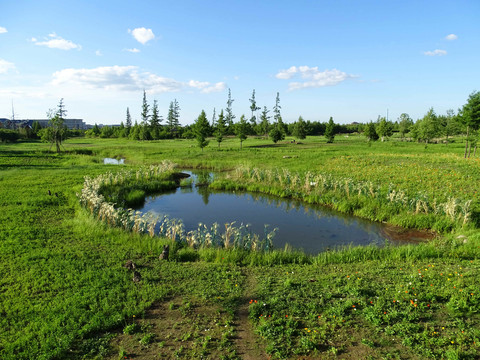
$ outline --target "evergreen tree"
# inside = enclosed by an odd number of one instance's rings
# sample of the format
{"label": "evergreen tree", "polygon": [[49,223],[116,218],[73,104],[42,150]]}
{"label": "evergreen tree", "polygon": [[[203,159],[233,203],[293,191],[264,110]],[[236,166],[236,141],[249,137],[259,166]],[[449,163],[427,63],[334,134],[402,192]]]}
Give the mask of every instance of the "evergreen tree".
{"label": "evergreen tree", "polygon": [[307,130],[306,128],[306,124],[301,115],[298,120],[295,124],[293,130],[293,135],[298,139],[305,139],[306,137]]}
{"label": "evergreen tree", "polygon": [[225,117],[227,128],[227,133],[229,134],[233,134],[234,130],[234,120],[236,116],[233,113],[232,106],[234,99],[231,98],[231,91],[229,87],[228,92],[227,107],[225,110]]}
{"label": "evergreen tree", "polygon": [[129,109],[127,106],[126,115],[126,122],[125,124],[126,128],[130,128],[132,125],[131,115],[130,114]]}
{"label": "evergreen tree", "polygon": [[180,125],[179,120],[179,113],[180,109],[178,101],[175,98],[174,101],[170,102],[170,104],[167,119],[168,126],[171,133],[171,135],[175,137],[178,133],[178,129]]}
{"label": "evergreen tree", "polygon": [[60,119],[65,120],[67,113],[66,108],[65,110],[65,106],[63,103],[63,98],[61,98],[57,107],[57,111],[56,114]]}
{"label": "evergreen tree", "polygon": [[142,125],[147,125],[149,117],[149,106],[147,102],[146,96],[146,92],[144,89],[143,96],[142,111],[141,113]]}
{"label": "evergreen tree", "polygon": [[334,142],[335,132],[335,124],[333,120],[333,117],[330,117],[329,121],[326,126],[325,131],[325,136],[327,140],[327,143],[332,143]]}
{"label": "evergreen tree", "polygon": [[156,140],[159,139],[160,128],[160,124],[163,120],[161,116],[158,111],[158,105],[157,100],[154,100],[152,110],[152,115],[150,121],[151,134],[152,138]]}
{"label": "evergreen tree", "polygon": [[282,140],[283,140],[288,131],[287,127],[283,122],[283,120],[281,114],[281,110],[279,92],[277,92],[276,98],[275,105],[273,109],[273,114],[274,112],[273,118],[274,122],[278,128],[283,134]]}
{"label": "evergreen tree", "polygon": [[239,122],[236,124],[235,128],[235,132],[236,136],[240,139],[241,150],[242,149],[242,145],[244,140],[247,139],[247,132],[248,128],[246,120],[244,115],[242,115]]}
{"label": "evergreen tree", "polygon": [[203,148],[207,146],[209,142],[209,141],[205,139],[207,138],[209,131],[210,127],[204,110],[202,110],[201,114],[200,114],[195,122],[194,127],[194,129],[195,137],[199,146],[202,150],[203,153]]}
{"label": "evergreen tree", "polygon": [[250,123],[251,121],[252,126],[255,126],[256,124],[256,115],[255,115],[258,109],[259,110],[261,108],[257,106],[255,98],[255,89],[253,89],[252,96],[249,100],[251,104],[250,106],[251,114]]}
{"label": "evergreen tree", "polygon": [[223,109],[222,109],[219,115],[218,120],[216,124],[215,131],[215,136],[216,140],[218,143],[218,147],[220,147],[220,145],[223,140],[224,136],[226,132],[226,123],[225,121]]}
{"label": "evergreen tree", "polygon": [[216,127],[216,109],[214,108],[212,116],[211,127],[212,129]]}
{"label": "evergreen tree", "polygon": [[268,136],[270,130],[270,126],[269,122],[270,116],[268,115],[269,111],[265,105],[264,107],[260,117],[261,121],[259,125],[260,130],[260,134],[258,135],[264,135],[266,139]]}

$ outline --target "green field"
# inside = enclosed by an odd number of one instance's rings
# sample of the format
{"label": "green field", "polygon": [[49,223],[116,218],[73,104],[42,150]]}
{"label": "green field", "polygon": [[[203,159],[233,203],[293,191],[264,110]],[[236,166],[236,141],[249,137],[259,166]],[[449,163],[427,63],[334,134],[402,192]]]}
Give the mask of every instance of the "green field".
{"label": "green field", "polygon": [[[337,358],[408,359],[412,358],[479,359],[480,348],[480,287],[478,283],[480,264],[480,157],[463,159],[464,142],[459,138],[451,144],[420,144],[393,139],[387,142],[366,143],[364,136],[336,136],[334,144],[326,144],[324,137],[310,137],[300,143],[283,142],[275,145],[261,138],[248,138],[240,149],[239,139],[227,139],[219,149],[213,140],[202,152],[192,140],[132,141],[121,139],[100,139],[78,138],[65,141],[65,151],[59,154],[49,153],[49,145],[38,142],[0,144],[0,316],[0,359],[143,359],[208,358],[214,359],[267,358],[309,359]],[[136,170],[145,165],[159,164],[166,159],[183,168],[202,168],[225,172],[212,186],[221,189],[244,189],[304,199],[378,221],[435,231],[436,239],[418,246],[350,248],[311,256],[292,251],[250,252],[237,249],[188,248],[185,244],[109,226],[81,206],[77,194],[82,191],[85,175],[92,178],[122,169]],[[126,158],[126,166],[102,165],[104,157]],[[123,265],[133,259],[142,280],[132,281],[133,273]],[[170,244],[170,261],[158,260],[164,244]],[[129,193],[133,202],[148,186]],[[125,189],[111,188],[109,196]]]}

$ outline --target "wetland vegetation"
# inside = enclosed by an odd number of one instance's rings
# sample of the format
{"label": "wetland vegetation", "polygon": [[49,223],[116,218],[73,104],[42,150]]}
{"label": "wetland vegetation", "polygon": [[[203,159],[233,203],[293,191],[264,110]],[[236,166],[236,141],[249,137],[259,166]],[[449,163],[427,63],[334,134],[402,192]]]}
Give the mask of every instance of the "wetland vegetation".
{"label": "wetland vegetation", "polygon": [[[480,202],[478,188],[480,181],[480,160],[477,155],[464,159],[464,141],[459,137],[449,144],[420,144],[396,139],[386,142],[367,143],[364,136],[336,136],[333,144],[323,137],[310,136],[298,143],[288,139],[273,144],[267,139],[251,137],[242,143],[232,137],[223,138],[221,148],[212,143],[200,150],[194,140],[179,139],[144,142],[115,139],[72,138],[63,142],[65,151],[54,155],[48,145],[33,141],[0,145],[0,237],[1,241],[0,356],[5,359],[178,358],[207,358],[218,359],[255,358],[415,358],[478,359],[480,335],[480,290],[477,279],[480,266]],[[177,187],[173,163],[181,168],[206,169],[225,174],[210,185],[214,188],[255,191],[322,204],[346,213],[410,228],[434,230],[438,237],[422,244],[393,247],[360,246],[310,255],[294,250],[249,251],[254,241],[207,247],[205,242],[189,246],[170,231],[152,237],[147,224],[122,209],[138,202],[148,194]],[[86,182],[103,179],[96,192],[104,198],[100,203],[78,201]],[[104,165],[103,158],[125,159],[125,165]],[[169,261],[158,259],[167,243],[170,247]],[[130,259],[135,265],[135,270],[124,267]],[[108,215],[120,208],[117,218]]]}

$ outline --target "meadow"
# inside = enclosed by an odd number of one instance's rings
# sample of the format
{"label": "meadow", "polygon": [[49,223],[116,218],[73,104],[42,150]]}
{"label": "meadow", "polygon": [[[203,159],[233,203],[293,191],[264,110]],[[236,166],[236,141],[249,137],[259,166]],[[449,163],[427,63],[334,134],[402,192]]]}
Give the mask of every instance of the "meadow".
{"label": "meadow", "polygon": [[[272,358],[286,359],[342,358],[403,359],[418,358],[477,359],[480,345],[480,308],[478,279],[480,243],[480,158],[463,159],[463,141],[459,138],[452,144],[420,144],[393,139],[387,142],[367,143],[363,136],[337,136],[333,144],[326,144],[324,137],[310,137],[298,144],[287,141],[275,145],[261,138],[248,138],[241,149],[238,139],[226,139],[219,148],[213,141],[202,151],[190,140],[137,141],[81,138],[66,140],[62,154],[49,153],[49,144],[29,142],[0,145],[0,275],[0,357],[7,359],[32,359],[209,358],[213,359]],[[86,177],[93,179],[126,169],[133,171],[167,162],[183,168],[202,168],[217,171],[226,175],[211,185],[216,188],[257,191],[320,203],[348,213],[393,224],[435,231],[437,238],[424,244],[395,247],[351,247],[310,256],[293,250],[248,251],[240,248],[190,247],[184,242],[172,241],[168,233],[152,237],[147,228],[114,226],[79,200]],[[146,193],[174,186],[165,169],[165,177],[160,172],[156,184],[145,180],[102,189],[108,200],[129,202]],[[126,158],[124,166],[102,165],[105,157]],[[133,282],[134,273],[123,266],[131,259],[142,279]],[[170,260],[158,260],[165,244],[170,244]]]}

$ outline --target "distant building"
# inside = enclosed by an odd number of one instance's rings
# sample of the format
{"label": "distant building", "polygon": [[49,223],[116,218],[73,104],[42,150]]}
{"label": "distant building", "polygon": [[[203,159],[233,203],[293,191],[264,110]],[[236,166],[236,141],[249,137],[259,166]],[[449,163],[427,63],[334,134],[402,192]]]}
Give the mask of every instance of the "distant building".
{"label": "distant building", "polygon": [[[49,119],[32,119],[16,120],[12,120],[4,118],[0,118],[0,128],[12,129],[15,130],[21,128],[28,127],[32,127],[34,122],[38,122],[41,127],[49,127]],[[64,123],[67,128],[71,130],[84,130],[88,129],[87,124],[81,119],[64,119]]]}

